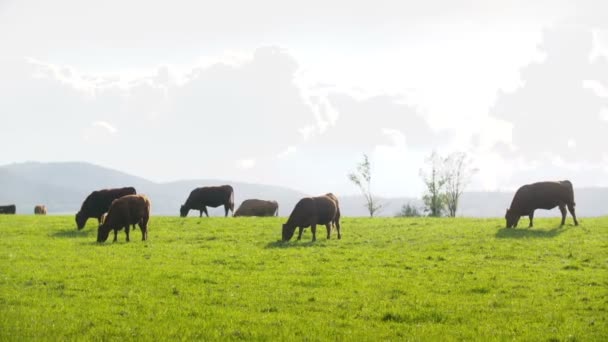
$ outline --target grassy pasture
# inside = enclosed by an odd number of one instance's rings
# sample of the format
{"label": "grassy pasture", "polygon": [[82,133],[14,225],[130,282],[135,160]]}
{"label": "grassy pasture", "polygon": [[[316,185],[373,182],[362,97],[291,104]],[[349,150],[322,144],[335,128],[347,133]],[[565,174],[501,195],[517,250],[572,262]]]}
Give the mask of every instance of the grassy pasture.
{"label": "grassy pasture", "polygon": [[132,232],[129,244],[121,231],[117,243],[95,244],[96,226],[92,219],[83,231],[76,231],[72,216],[0,216],[0,341],[42,340],[243,340],[469,340],[604,341],[608,339],[608,218],[583,218],[580,226],[558,227],[559,219],[537,219],[535,229],[504,229],[504,219],[343,218],[343,240],[325,240],[323,227],[314,244],[308,228],[300,242],[279,243],[282,218],[204,218],[152,217],[148,242],[142,242],[139,230]]}

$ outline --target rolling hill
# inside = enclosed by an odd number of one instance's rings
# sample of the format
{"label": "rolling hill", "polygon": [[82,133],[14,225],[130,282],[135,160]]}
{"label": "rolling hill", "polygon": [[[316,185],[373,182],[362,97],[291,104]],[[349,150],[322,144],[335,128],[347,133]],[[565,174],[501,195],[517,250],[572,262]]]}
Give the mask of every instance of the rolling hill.
{"label": "rolling hill", "polygon": [[[84,198],[94,189],[125,186],[134,186],[138,192],[147,194],[152,200],[154,213],[160,215],[177,215],[180,206],[194,187],[225,184],[231,184],[235,189],[235,201],[237,206],[244,200],[250,198],[271,199],[279,201],[279,215],[287,216],[297,201],[308,194],[285,187],[210,179],[188,180],[164,183],[153,182],[140,177],[92,164],[79,162],[64,162],[50,163],[28,162],[0,166],[0,204],[16,204],[18,214],[32,214],[35,204],[46,204],[51,214],[72,214],[78,210]],[[463,194],[458,216],[477,217],[502,217],[514,194],[510,192],[468,192]],[[583,188],[579,189],[575,188],[575,196],[577,204],[577,214],[582,217],[589,216],[600,216],[608,214],[608,188]],[[339,194],[343,216],[367,216],[363,198],[359,196],[343,196]],[[422,207],[420,199],[404,197],[379,199],[385,206],[378,216],[394,216],[403,204],[410,203]],[[537,216],[559,216],[559,210],[547,211],[538,210]],[[223,215],[223,208],[211,208],[210,215]]]}

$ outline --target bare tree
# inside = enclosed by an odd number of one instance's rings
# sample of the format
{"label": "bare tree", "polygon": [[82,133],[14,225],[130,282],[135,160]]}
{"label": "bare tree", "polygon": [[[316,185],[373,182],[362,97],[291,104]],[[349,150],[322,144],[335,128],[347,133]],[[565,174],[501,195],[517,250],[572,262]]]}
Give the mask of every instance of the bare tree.
{"label": "bare tree", "polygon": [[434,150],[426,161],[430,169],[428,170],[420,169],[420,175],[426,186],[427,190],[423,197],[424,205],[425,203],[425,211],[429,213],[429,216],[436,217],[440,217],[444,211],[446,201],[446,197],[444,191],[444,187],[447,181],[443,166],[444,166],[444,159],[438,155]]}
{"label": "bare tree", "polygon": [[358,164],[356,172],[350,173],[348,176],[350,181],[357,185],[365,199],[366,203],[365,205],[369,213],[370,217],[372,217],[382,209],[383,204],[379,203],[377,199],[373,195],[371,191],[371,165],[369,161],[368,157],[365,153],[363,156],[364,158],[363,162]]}
{"label": "bare tree", "polygon": [[472,162],[464,152],[456,152],[449,155],[443,160],[445,176],[445,199],[449,217],[455,217],[458,207],[459,200],[465,188],[470,183],[472,176],[479,170],[471,167]]}

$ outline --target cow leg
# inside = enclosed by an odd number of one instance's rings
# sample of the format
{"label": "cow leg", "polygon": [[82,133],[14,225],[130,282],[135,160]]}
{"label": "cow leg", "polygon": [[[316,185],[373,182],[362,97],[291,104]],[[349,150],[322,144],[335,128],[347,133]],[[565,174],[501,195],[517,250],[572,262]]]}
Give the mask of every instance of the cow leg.
{"label": "cow leg", "polygon": [[562,215],[562,219],[560,227],[561,225],[562,227],[565,223],[566,214],[567,214],[566,208],[565,204],[560,204],[559,207],[560,210]]}
{"label": "cow leg", "polygon": [[316,224],[312,224],[311,227],[311,231],[313,236],[312,240],[313,242],[316,241]]}
{"label": "cow leg", "polygon": [[142,233],[142,241],[145,241],[147,238],[147,227],[141,223],[140,224],[140,229]]}
{"label": "cow leg", "polygon": [[148,234],[148,229],[147,224],[148,226],[149,216],[146,214],[145,213],[142,219],[139,224],[141,232],[142,232],[142,241],[148,240],[147,239]]}
{"label": "cow leg", "polygon": [[142,233],[142,241],[145,241],[147,238],[147,228],[146,223],[145,225],[143,218],[142,221],[138,222],[140,223],[138,224]]}
{"label": "cow leg", "polygon": [[304,230],[304,227],[299,227],[299,232],[297,240],[301,240],[302,234]]}
{"label": "cow leg", "polygon": [[210,217],[209,216],[206,206],[202,208],[204,209],[203,210],[206,216],[206,217]]}
{"label": "cow leg", "polygon": [[126,241],[129,242],[130,240],[129,235],[130,229],[130,225],[128,224],[123,228],[125,229],[126,237]]}
{"label": "cow leg", "polygon": [[339,220],[338,218],[335,222],[335,225],[337,232],[338,239],[341,239],[341,230]]}
{"label": "cow leg", "polygon": [[578,223],[575,212],[575,208],[574,204],[568,204],[568,209],[574,220],[575,226],[578,226]]}
{"label": "cow leg", "polygon": [[118,230],[116,229],[114,229],[114,237],[113,242],[117,242],[117,236]]}
{"label": "cow leg", "polygon": [[330,235],[332,227],[332,223],[330,222],[326,224],[327,234],[327,239],[330,239]]}
{"label": "cow leg", "polygon": [[529,228],[532,228],[533,226],[534,210],[532,210],[529,215]]}
{"label": "cow leg", "polygon": [[202,218],[203,210],[204,209],[200,209],[199,212],[199,218]]}

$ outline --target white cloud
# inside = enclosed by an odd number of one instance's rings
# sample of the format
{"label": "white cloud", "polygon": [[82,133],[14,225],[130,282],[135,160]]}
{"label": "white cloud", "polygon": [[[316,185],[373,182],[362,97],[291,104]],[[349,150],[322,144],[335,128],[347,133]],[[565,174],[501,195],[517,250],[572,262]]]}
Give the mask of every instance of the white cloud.
{"label": "white cloud", "polygon": [[117,133],[117,129],[109,123],[105,121],[96,121],[91,125],[105,129],[108,133],[112,134],[116,134]]}
{"label": "white cloud", "polygon": [[254,159],[242,159],[237,161],[237,166],[242,169],[252,169],[256,164],[256,160]]}
{"label": "white cloud", "polygon": [[600,112],[599,116],[600,120],[607,122],[608,122],[608,107],[603,107]]}
{"label": "white cloud", "polygon": [[518,152],[530,160],[559,156],[570,162],[594,161],[600,152],[601,141],[606,141],[605,127],[599,123],[598,113],[608,105],[608,98],[603,96],[601,90],[608,82],[608,64],[605,58],[590,60],[593,44],[593,35],[590,29],[574,25],[555,26],[545,31],[539,48],[546,56],[545,60],[528,64],[521,71],[523,86],[511,92],[501,92],[498,96],[495,104],[491,111],[496,117],[512,124],[512,143]]}
{"label": "white cloud", "polygon": [[289,146],[283,151],[278,154],[277,153],[277,158],[282,159],[286,158],[291,155],[293,155],[296,151],[297,150],[296,146],[292,146]]}

